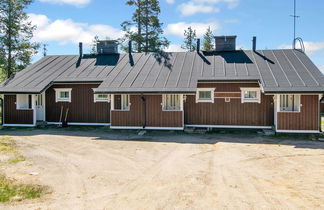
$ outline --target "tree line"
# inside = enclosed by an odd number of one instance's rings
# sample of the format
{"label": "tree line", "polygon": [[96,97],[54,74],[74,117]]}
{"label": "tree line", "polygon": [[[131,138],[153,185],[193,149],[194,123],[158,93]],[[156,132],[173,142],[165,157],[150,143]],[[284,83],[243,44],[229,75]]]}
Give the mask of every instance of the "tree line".
{"label": "tree line", "polygon": [[[28,66],[31,62],[32,57],[37,54],[40,47],[40,43],[34,42],[32,40],[36,27],[28,20],[28,16],[26,12],[27,7],[32,4],[33,0],[0,0],[0,70],[6,79]],[[126,5],[134,7],[134,11],[130,20],[122,22],[121,27],[125,35],[118,40],[122,46],[122,50],[127,51],[128,47],[127,41],[130,40],[133,42],[132,50],[135,52],[162,52],[170,45],[170,41],[163,35],[163,24],[159,18],[161,12],[159,0],[127,0]],[[197,38],[196,31],[189,26],[184,32],[184,42],[181,47],[188,51],[192,51],[196,50],[196,42]],[[202,49],[206,51],[212,51],[214,47],[213,44],[213,34],[209,27],[203,37],[204,40]],[[94,44],[91,50],[92,54],[96,51],[95,47],[100,37],[95,36],[93,42]]]}

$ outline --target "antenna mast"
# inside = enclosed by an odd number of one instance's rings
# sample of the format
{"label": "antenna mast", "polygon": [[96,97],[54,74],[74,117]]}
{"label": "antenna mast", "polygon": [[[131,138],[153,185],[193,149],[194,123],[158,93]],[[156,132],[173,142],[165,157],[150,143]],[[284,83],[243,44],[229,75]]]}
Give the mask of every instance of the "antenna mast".
{"label": "antenna mast", "polygon": [[294,0],[294,15],[290,15],[294,18],[294,34],[293,49],[297,48],[296,47],[295,45],[296,43],[296,22],[297,18],[301,17],[299,16],[297,16],[296,13],[296,0]]}
{"label": "antenna mast", "polygon": [[43,56],[46,57],[47,55],[47,48],[48,44],[43,44]]}

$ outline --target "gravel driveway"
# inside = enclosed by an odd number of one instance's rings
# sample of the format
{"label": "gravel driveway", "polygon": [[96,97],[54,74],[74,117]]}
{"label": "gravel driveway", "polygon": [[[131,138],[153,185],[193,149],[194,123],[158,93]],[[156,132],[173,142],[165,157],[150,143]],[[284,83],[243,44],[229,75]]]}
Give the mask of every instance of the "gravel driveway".
{"label": "gravel driveway", "polygon": [[257,136],[221,135],[188,135],[165,133],[156,133],[140,136],[130,132],[78,131],[50,130],[33,130],[1,131],[1,134],[13,136],[27,161],[0,168],[9,177],[14,178],[21,182],[36,183],[49,186],[51,193],[45,195],[39,199],[11,203],[0,206],[6,209],[146,209],[324,209],[324,142],[320,142],[296,140],[281,140]]}

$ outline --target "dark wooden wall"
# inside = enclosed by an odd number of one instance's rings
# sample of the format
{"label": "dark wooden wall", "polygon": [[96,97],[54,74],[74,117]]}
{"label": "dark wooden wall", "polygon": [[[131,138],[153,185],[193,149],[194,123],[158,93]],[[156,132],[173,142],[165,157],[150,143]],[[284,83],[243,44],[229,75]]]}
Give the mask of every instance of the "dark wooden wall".
{"label": "dark wooden wall", "polygon": [[195,96],[193,95],[187,96],[187,99],[185,103],[185,124],[194,125],[231,125],[254,126],[272,126],[274,113],[273,112],[273,96],[266,96],[262,94],[261,99],[261,103],[241,103],[241,99],[237,98],[232,98],[229,102],[225,102],[225,99],[220,98],[216,98],[214,103],[196,103]]}
{"label": "dark wooden wall", "polygon": [[144,122],[143,114],[143,110],[141,96],[137,95],[130,95],[130,101],[131,105],[129,111],[113,110],[111,112],[111,126],[142,126]]}
{"label": "dark wooden wall", "polygon": [[129,111],[118,111],[116,110],[112,111],[112,126],[136,126],[140,127],[144,126],[145,123],[147,127],[183,127],[183,111],[162,111],[162,95],[144,95],[146,103],[146,110],[144,107],[144,103],[142,100],[140,95],[130,95],[130,101],[131,105]]}
{"label": "dark wooden wall", "polygon": [[[65,85],[54,85],[46,91],[46,121],[51,122],[59,122],[61,110],[61,106],[63,106],[64,110],[63,116],[65,116],[65,113],[68,107],[69,108],[68,119],[67,117],[68,122],[83,123],[110,123],[110,103],[104,102],[98,102],[94,103],[94,93],[92,88],[98,87],[98,84],[67,84]],[[54,88],[72,88],[71,97],[72,100],[71,103],[67,102],[55,102],[55,92]]]}
{"label": "dark wooden wall", "polygon": [[318,102],[319,100],[318,95],[302,95],[301,98],[301,105],[302,103],[301,111],[300,113],[284,112],[278,112],[277,127],[278,130],[319,130],[319,111]]}
{"label": "dark wooden wall", "polygon": [[4,124],[33,124],[33,110],[17,110],[16,107],[16,95],[5,95],[4,98]]}
{"label": "dark wooden wall", "polygon": [[324,102],[321,102],[320,105],[320,109],[322,114],[324,114]]}
{"label": "dark wooden wall", "polygon": [[259,126],[272,126],[274,122],[274,113],[273,96],[261,94],[261,103],[241,103],[240,93],[241,93],[240,87],[259,87],[258,83],[199,83],[197,87],[215,87],[215,97],[229,97],[231,102],[225,102],[225,98],[215,98],[214,103],[196,103],[195,95],[188,95],[184,106],[185,114],[185,124],[194,125],[226,125]]}
{"label": "dark wooden wall", "polygon": [[241,83],[230,83],[232,82],[226,83],[218,83],[214,82],[216,83],[198,83],[197,87],[200,88],[215,88],[215,92],[241,92],[240,88],[243,87],[250,87],[254,88],[255,87],[259,87],[259,85],[257,82]]}

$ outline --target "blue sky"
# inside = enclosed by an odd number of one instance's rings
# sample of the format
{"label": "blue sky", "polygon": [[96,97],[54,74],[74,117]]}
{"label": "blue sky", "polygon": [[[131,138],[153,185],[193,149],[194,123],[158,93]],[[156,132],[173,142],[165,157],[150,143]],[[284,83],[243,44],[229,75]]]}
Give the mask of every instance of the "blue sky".
{"label": "blue sky", "polygon": [[[258,49],[290,48],[293,38],[293,20],[290,16],[293,12],[293,0],[168,0],[160,0],[161,10],[160,20],[164,23],[165,36],[172,42],[169,51],[179,51],[183,40],[183,30],[190,25],[196,30],[200,37],[210,25],[216,35],[237,35],[237,46],[244,49],[250,49],[252,36],[257,36],[257,45]],[[36,0],[27,10],[31,20],[38,28],[34,36],[35,41],[48,44],[48,54],[78,54],[78,42],[83,41],[85,45],[85,52],[90,52],[90,44],[95,34],[102,38],[109,37],[114,39],[123,35],[120,29],[121,22],[130,19],[134,8],[125,5],[126,0]],[[324,72],[324,13],[324,0],[297,0],[297,12],[300,17],[297,21],[297,36],[303,38],[307,53],[318,67]],[[39,59],[38,55],[35,60]]]}

